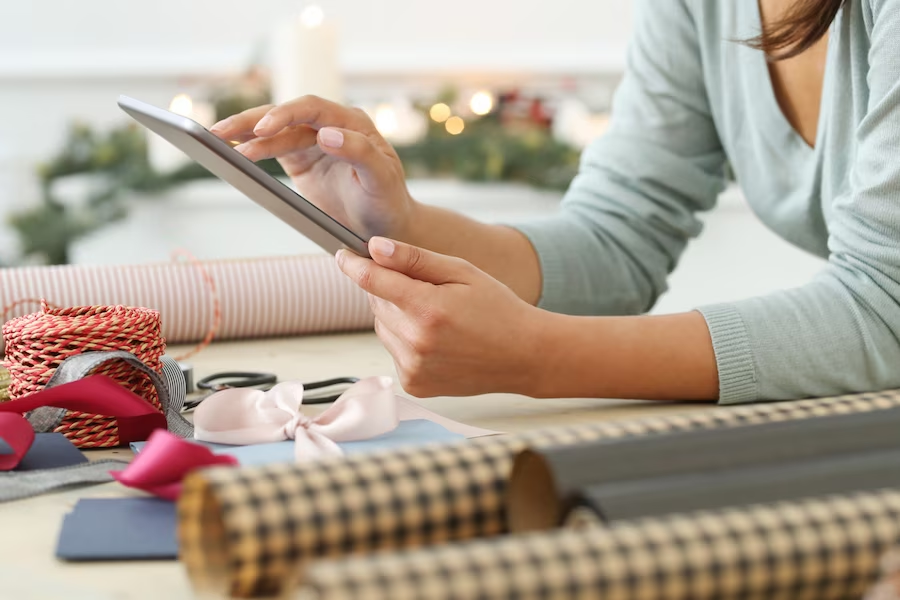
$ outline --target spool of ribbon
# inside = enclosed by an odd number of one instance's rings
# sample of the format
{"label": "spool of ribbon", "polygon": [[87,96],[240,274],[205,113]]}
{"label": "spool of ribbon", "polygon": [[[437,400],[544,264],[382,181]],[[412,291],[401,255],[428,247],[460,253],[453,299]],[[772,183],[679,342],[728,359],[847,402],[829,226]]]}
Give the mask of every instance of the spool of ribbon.
{"label": "spool of ribbon", "polygon": [[0,366],[0,402],[8,401],[10,399],[8,391],[10,380],[9,372],[4,368]]}
{"label": "spool of ribbon", "polygon": [[[51,308],[48,303],[42,301],[42,310],[7,322],[3,327],[6,355],[4,365],[10,373],[9,397],[14,400],[45,389],[60,365],[69,358],[88,352],[101,351],[124,351],[135,357],[146,368],[138,369],[130,361],[104,361],[97,365],[96,374],[109,377],[162,411],[158,388],[148,373],[160,374],[162,370],[161,358],[165,350],[165,341],[161,334],[160,314],[154,310],[121,306],[99,306],[64,308]],[[57,413],[60,417],[53,430],[67,436],[76,446],[84,448],[119,446],[122,442],[116,429],[115,420],[92,413],[71,410],[66,413]]]}

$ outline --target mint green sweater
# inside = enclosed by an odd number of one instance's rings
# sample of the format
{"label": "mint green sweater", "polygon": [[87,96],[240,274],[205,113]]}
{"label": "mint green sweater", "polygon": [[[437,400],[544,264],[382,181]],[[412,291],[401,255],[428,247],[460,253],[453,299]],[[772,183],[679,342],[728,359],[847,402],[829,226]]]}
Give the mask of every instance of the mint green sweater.
{"label": "mint green sweater", "polygon": [[761,297],[699,308],[709,325],[718,367],[721,403],[789,399],[900,387],[900,0],[849,0],[831,30],[821,116],[814,150],[789,125],[775,98],[763,53],[734,41],[757,36],[761,26],[757,0],[637,0],[635,29],[623,81],[615,97],[610,130],[584,152],[580,170],[555,217],[519,226],[538,251],[544,280],[541,306],[552,311],[583,315],[623,315],[645,313],[666,289],[666,280],[690,239],[702,231],[695,213],[711,209],[724,185],[723,167],[728,162],[755,213],[772,230],[799,247],[827,259],[821,272],[808,284]]}

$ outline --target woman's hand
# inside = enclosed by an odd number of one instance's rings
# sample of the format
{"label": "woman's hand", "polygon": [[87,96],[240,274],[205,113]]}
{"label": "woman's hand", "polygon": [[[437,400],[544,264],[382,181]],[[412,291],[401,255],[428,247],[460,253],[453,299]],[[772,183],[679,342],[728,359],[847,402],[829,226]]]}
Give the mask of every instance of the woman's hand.
{"label": "woman's hand", "polygon": [[360,109],[347,107],[313,96],[306,96],[279,106],[265,105],[245,111],[215,124],[210,131],[222,139],[241,143],[235,148],[253,161],[275,157],[290,177],[299,193],[349,229],[363,236],[384,235],[402,238],[412,220],[411,214],[415,205],[408,192],[402,165],[394,149],[378,132],[369,116]]}
{"label": "woman's hand", "polygon": [[523,301],[507,287],[464,260],[435,253],[402,243],[375,237],[368,242],[372,261],[341,250],[337,259],[342,271],[368,293],[375,316],[376,333],[393,357],[402,385],[408,393],[421,397],[441,395],[459,396],[496,392],[530,393],[538,376],[535,364],[541,353],[541,330],[545,313]]}

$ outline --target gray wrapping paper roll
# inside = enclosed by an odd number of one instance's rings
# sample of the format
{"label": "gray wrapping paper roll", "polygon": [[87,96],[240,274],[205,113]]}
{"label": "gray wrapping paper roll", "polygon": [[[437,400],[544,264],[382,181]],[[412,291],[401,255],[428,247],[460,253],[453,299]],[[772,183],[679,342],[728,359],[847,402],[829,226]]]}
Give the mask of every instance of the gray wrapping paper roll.
{"label": "gray wrapping paper roll", "polygon": [[507,509],[512,531],[547,529],[559,525],[572,506],[587,505],[603,519],[614,520],[714,508],[900,485],[900,442],[900,407],[882,411],[844,414],[795,421],[763,423],[737,429],[687,432],[649,438],[603,439],[583,444],[528,448],[516,457],[510,479]]}

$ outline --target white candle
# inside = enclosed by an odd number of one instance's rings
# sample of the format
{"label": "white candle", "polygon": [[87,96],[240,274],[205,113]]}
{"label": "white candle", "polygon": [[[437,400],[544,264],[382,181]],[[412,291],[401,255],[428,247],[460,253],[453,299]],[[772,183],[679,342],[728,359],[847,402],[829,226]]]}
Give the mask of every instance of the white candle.
{"label": "white candle", "polygon": [[273,34],[270,47],[270,63],[273,101],[279,104],[308,94],[312,94],[337,102],[342,102],[342,84],[339,63],[338,35],[335,27],[324,19],[324,15],[318,6],[310,5],[300,15],[277,27]]}
{"label": "white candle", "polygon": [[[159,174],[169,174],[181,168],[190,162],[189,157],[176,147],[161,137],[148,131],[148,159],[152,168]],[[193,101],[187,94],[179,94],[173,98],[169,107],[170,111],[187,117],[208,128],[215,122],[215,109],[211,104]]]}

